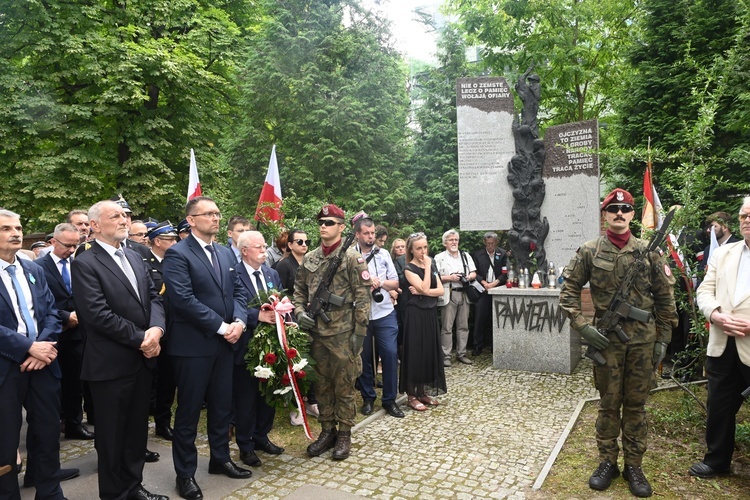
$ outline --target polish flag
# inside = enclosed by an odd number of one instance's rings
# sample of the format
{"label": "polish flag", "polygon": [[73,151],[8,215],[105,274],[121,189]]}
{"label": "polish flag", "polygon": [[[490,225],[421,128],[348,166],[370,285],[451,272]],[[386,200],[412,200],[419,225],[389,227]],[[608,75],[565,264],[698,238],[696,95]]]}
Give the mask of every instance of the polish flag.
{"label": "polish flag", "polygon": [[652,180],[651,165],[649,161],[644,175],[643,190],[645,201],[642,213],[642,224],[645,229],[656,229],[660,228],[663,220],[662,216],[663,210],[660,200]]}
{"label": "polish flag", "polygon": [[187,194],[187,202],[196,197],[202,196],[202,192],[197,169],[197,165],[195,157],[194,151],[191,147],[190,154],[189,183]]}
{"label": "polish flag", "polygon": [[267,173],[259,199],[254,219],[258,221],[280,221],[282,217],[280,209],[282,202],[281,187],[277,160],[275,150],[275,145],[273,145]]}

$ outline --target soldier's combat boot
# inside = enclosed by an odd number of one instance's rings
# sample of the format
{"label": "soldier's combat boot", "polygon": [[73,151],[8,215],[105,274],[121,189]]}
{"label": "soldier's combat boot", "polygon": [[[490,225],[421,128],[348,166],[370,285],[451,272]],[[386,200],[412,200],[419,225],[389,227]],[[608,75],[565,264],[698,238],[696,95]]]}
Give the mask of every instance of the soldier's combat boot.
{"label": "soldier's combat boot", "polygon": [[640,466],[633,466],[625,464],[623,475],[624,479],[628,481],[631,493],[637,497],[650,497],[652,494],[652,488],[645,476]]}
{"label": "soldier's combat boot", "polygon": [[351,431],[339,431],[334,450],[332,457],[335,460],[344,460],[350,456],[351,440]]}
{"label": "soldier's combat boot", "polygon": [[307,454],[311,457],[316,457],[328,450],[334,447],[337,441],[337,432],[335,428],[330,429],[323,429],[316,441],[311,444],[307,447]]}
{"label": "soldier's combat boot", "polygon": [[606,490],[610,486],[613,479],[619,476],[620,472],[616,464],[608,460],[606,460],[601,462],[589,479],[589,484],[590,488],[601,491]]}

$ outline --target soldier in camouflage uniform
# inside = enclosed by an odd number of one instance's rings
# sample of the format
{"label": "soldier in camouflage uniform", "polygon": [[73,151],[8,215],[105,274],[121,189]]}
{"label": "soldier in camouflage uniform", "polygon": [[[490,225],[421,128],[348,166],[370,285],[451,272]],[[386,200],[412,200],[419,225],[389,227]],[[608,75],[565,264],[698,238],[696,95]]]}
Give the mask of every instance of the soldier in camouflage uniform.
{"label": "soldier in camouflage uniform", "polygon": [[[333,460],[344,460],[350,455],[351,431],[356,417],[355,382],[363,369],[360,355],[367,328],[370,311],[370,297],[371,283],[367,265],[361,255],[353,249],[338,248],[342,245],[341,236],[345,228],[343,210],[334,205],[325,205],[318,214],[321,243],[320,247],[306,254],[297,274],[293,301],[298,322],[301,328],[309,332],[312,338],[311,356],[315,361],[315,370],[317,377],[315,390],[318,401],[322,431],[317,440],[306,449],[309,456],[318,456],[333,447]],[[341,264],[328,290],[333,294],[344,298],[345,304],[341,307],[331,306],[327,313],[331,321],[326,324],[321,317],[311,318],[306,311],[334,256],[340,252],[345,252]]]}
{"label": "soldier in camouflage uniform", "polygon": [[655,369],[664,357],[673,327],[678,324],[673,292],[674,279],[668,265],[657,251],[644,256],[647,271],[637,278],[626,299],[630,305],[652,313],[652,317],[648,323],[628,319],[621,322],[621,327],[631,339],[626,345],[613,333],[603,336],[583,317],[580,301],[582,287],[589,282],[596,318],[602,317],[626,272],[635,262],[638,254],[646,249],[648,243],[631,235],[629,225],[634,215],[632,195],[621,189],[615,189],[603,200],[602,210],[608,226],[606,236],[587,242],[580,248],[563,273],[564,280],[560,295],[560,304],[569,316],[572,328],[576,329],[589,344],[600,350],[607,364],[594,367],[594,381],[601,398],[596,427],[596,435],[600,464],[589,480],[589,486],[596,490],[605,490],[619,474],[617,463],[619,451],[617,439],[621,432],[625,466],[623,474],[633,494],[645,498],[652,494],[652,489],[641,469],[642,457],[647,447],[647,427],[645,405],[650,389],[655,386]]}

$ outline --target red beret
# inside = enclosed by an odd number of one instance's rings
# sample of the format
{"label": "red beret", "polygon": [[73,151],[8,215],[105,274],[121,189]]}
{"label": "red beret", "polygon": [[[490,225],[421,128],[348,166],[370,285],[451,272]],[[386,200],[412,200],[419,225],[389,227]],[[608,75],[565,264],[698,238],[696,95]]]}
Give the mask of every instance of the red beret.
{"label": "red beret", "polygon": [[316,217],[319,219],[326,217],[330,217],[342,219],[342,222],[345,218],[345,213],[342,209],[337,206],[333,204],[324,205]]}
{"label": "red beret", "polygon": [[603,201],[601,205],[601,209],[605,208],[610,204],[628,204],[634,207],[634,200],[631,194],[627,191],[620,188],[616,188],[607,195]]}

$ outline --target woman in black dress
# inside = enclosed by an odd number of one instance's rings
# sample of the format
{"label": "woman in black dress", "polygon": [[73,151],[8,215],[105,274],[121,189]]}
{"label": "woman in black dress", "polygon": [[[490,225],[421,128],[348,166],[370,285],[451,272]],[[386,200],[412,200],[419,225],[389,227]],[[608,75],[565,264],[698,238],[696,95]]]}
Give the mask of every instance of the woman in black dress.
{"label": "woman in black dress", "polygon": [[400,377],[400,392],[407,392],[409,405],[413,410],[422,411],[427,409],[425,405],[436,406],[440,403],[433,397],[443,394],[447,391],[443,362],[443,355],[440,340],[440,331],[437,313],[437,297],[443,296],[443,286],[431,259],[428,255],[428,243],[424,233],[414,233],[407,240],[406,259],[407,263],[404,273],[410,287],[403,292],[407,306],[404,323],[404,346]]}

